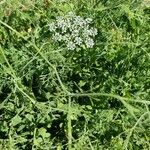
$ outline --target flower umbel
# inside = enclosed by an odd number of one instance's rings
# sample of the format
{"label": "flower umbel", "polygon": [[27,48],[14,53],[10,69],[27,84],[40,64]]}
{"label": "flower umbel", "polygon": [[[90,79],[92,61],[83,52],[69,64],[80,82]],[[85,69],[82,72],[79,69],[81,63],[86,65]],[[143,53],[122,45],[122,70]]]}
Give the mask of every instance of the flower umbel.
{"label": "flower umbel", "polygon": [[92,48],[94,44],[94,43],[93,39],[89,38],[87,40],[86,38],[85,44],[86,42],[86,46],[89,48]]}
{"label": "flower umbel", "polygon": [[94,45],[94,39],[97,34],[97,29],[93,27],[91,27],[92,20],[93,19],[89,18],[84,19],[83,17],[75,15],[75,13],[71,12],[70,12],[66,15],[57,17],[55,21],[49,24],[49,29],[50,31],[53,35],[52,39],[56,42],[59,42],[63,44],[67,47],[68,50],[74,50],[77,48],[83,48],[83,46],[88,48],[92,48]]}

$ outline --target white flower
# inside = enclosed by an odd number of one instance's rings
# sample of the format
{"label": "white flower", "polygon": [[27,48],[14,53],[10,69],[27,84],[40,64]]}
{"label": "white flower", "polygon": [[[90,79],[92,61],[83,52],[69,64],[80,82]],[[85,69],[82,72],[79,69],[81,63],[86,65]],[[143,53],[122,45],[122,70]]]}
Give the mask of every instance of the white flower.
{"label": "white flower", "polygon": [[76,46],[71,40],[69,43],[68,41],[67,47],[69,50],[73,50],[77,47]]}
{"label": "white flower", "polygon": [[63,26],[61,29],[62,33],[66,33],[67,29],[67,26]]}
{"label": "white flower", "polygon": [[90,18],[86,18],[85,20],[89,25],[92,21],[92,19]]}
{"label": "white flower", "polygon": [[71,36],[69,34],[65,34],[63,37],[63,41],[67,43],[71,40]]}
{"label": "white flower", "polygon": [[81,45],[82,43],[82,39],[80,37],[76,37],[75,40],[74,40],[77,45]]}
{"label": "white flower", "polygon": [[71,35],[72,37],[76,37],[79,36],[79,30],[75,29],[77,30],[73,30]]}
{"label": "white flower", "polygon": [[67,28],[71,28],[71,21],[68,17],[66,20],[66,22]]}
{"label": "white flower", "polygon": [[97,29],[96,28],[92,28],[88,29],[90,28],[85,28],[83,31],[83,35],[86,39],[88,36],[93,36],[94,38],[97,34]]}
{"label": "white flower", "polygon": [[89,38],[85,40],[85,45],[86,43],[87,48],[92,48],[94,46],[94,42],[92,38]]}
{"label": "white flower", "polygon": [[91,32],[94,32],[90,29],[86,28],[85,27],[83,31],[83,35],[86,39],[88,36],[92,36],[94,34]]}
{"label": "white flower", "polygon": [[65,25],[66,27],[66,25],[65,21],[63,17],[57,17],[56,23],[57,21],[57,27],[59,28],[63,28]]}
{"label": "white flower", "polygon": [[92,28],[92,32],[93,34],[91,35],[95,36],[99,33],[98,32],[96,28]]}
{"label": "white flower", "polygon": [[61,41],[62,39],[62,35],[58,33],[55,33],[52,38],[54,41]]}
{"label": "white flower", "polygon": [[55,26],[54,22],[53,22],[49,24],[49,29],[51,32],[55,31],[57,27]]}
{"label": "white flower", "polygon": [[85,24],[86,26],[86,24],[85,20],[81,17],[80,16],[76,16],[74,19],[73,23],[76,25],[81,27],[82,28]]}
{"label": "white flower", "polygon": [[[52,37],[54,41],[62,42],[69,50],[73,50],[79,47],[84,48],[82,47],[92,48],[94,44],[94,40],[93,39],[97,34],[97,30],[96,28],[92,28],[91,25],[92,19],[90,18],[84,19],[84,18],[80,16],[77,16],[73,13],[75,12],[69,12],[67,15],[58,17],[56,19],[56,21],[55,21],[49,25],[49,29],[51,33],[52,31],[53,36],[54,37]],[[83,44],[83,47],[82,46]]]}

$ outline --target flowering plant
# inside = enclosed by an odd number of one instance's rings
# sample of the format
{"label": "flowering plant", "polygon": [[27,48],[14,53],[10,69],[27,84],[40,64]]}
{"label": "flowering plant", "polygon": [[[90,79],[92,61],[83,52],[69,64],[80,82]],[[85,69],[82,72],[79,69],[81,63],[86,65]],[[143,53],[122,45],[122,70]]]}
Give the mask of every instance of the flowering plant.
{"label": "flowering plant", "polygon": [[49,29],[52,34],[52,38],[54,41],[64,43],[68,50],[73,50],[77,48],[78,47],[82,47],[92,48],[94,45],[94,38],[97,34],[97,29],[93,27],[91,27],[92,20],[93,19],[89,18],[84,19],[83,17],[75,15],[73,12],[71,12],[66,15],[57,17],[55,21],[50,23],[49,25]]}

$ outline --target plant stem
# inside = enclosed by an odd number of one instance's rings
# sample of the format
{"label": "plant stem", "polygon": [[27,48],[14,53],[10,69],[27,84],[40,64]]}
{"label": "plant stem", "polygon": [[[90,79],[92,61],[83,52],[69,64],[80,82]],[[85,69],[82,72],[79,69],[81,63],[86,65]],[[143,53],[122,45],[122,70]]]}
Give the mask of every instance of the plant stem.
{"label": "plant stem", "polygon": [[71,150],[72,148],[72,131],[71,118],[71,114],[72,116],[71,111],[71,97],[69,97],[68,104],[68,114],[67,118],[68,120],[68,150]]}

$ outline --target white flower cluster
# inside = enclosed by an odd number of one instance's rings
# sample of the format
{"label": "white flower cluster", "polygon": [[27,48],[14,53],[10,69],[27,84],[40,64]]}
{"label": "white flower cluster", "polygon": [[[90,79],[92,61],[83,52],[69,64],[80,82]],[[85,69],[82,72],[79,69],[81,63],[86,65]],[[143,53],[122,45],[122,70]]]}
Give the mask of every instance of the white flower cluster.
{"label": "white flower cluster", "polygon": [[69,50],[73,50],[77,48],[77,47],[81,47],[86,46],[87,48],[91,48],[94,46],[94,42],[93,38],[97,35],[97,29],[90,26],[92,22],[92,20],[93,19],[89,18],[84,19],[84,18],[80,16],[76,16],[73,12],[71,12],[64,16],[61,16],[57,17],[55,21],[49,24],[49,29],[52,34],[52,39],[57,42],[61,42],[65,44]]}

